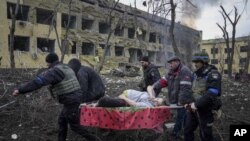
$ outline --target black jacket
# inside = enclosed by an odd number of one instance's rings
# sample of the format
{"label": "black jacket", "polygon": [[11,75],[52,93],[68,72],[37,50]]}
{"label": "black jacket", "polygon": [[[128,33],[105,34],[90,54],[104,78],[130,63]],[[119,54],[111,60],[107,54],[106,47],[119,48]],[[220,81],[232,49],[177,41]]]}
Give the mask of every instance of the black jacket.
{"label": "black jacket", "polygon": [[[152,64],[149,64],[147,68],[143,69],[143,77],[145,85],[143,87],[142,85],[142,90],[145,91],[147,91],[147,87],[150,85],[152,85],[156,82],[161,78],[158,68]],[[157,97],[160,92],[159,90],[155,90],[156,94]]]}
{"label": "black jacket", "polygon": [[80,84],[82,92],[83,92],[83,102],[90,102],[94,100],[97,100],[103,96],[104,96],[105,92],[105,85],[104,85],[102,80],[98,73],[93,70],[92,68],[85,66],[81,66],[81,67],[77,73],[77,78]]}
{"label": "black jacket", "polygon": [[[34,79],[26,83],[18,88],[19,92],[19,93],[23,94],[26,93],[31,92],[40,88],[47,85],[54,85],[60,82],[64,79],[64,74],[62,71],[55,67],[53,67],[40,74]],[[59,103],[66,105],[71,105],[80,104],[81,100],[81,90],[78,90],[71,93],[58,96],[57,98],[58,98]],[[54,65],[54,66],[58,64],[58,63]]]}

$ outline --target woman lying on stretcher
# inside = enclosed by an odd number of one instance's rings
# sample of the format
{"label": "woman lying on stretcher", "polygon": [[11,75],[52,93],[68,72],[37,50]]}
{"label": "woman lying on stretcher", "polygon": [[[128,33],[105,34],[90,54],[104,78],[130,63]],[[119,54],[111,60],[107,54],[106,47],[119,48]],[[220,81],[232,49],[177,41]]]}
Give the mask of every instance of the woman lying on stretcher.
{"label": "woman lying on stretcher", "polygon": [[123,93],[117,97],[114,98],[112,97],[105,96],[100,99],[97,104],[96,104],[92,106],[101,107],[124,107],[128,106],[145,107],[152,107],[164,105],[164,99],[162,98],[155,98],[155,93],[151,91],[152,89],[148,88],[150,87],[149,85],[147,90],[149,91],[147,92],[143,92],[135,90],[130,89],[123,91]]}

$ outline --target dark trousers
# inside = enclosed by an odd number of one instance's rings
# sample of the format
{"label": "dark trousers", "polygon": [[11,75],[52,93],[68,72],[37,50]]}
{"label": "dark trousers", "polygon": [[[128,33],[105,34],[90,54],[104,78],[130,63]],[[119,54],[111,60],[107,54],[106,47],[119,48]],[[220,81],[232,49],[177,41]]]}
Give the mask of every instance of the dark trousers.
{"label": "dark trousers", "polygon": [[184,108],[179,108],[181,109],[177,109],[177,114],[175,124],[173,131],[173,135],[178,136],[179,136],[180,133],[183,127],[185,115],[186,115],[186,109]]}
{"label": "dark trousers", "polygon": [[95,135],[91,135],[84,127],[80,125],[80,114],[79,105],[72,105],[68,106],[64,106],[62,111],[61,112],[58,120],[59,128],[58,141],[66,141],[68,125],[69,123],[71,130],[79,134],[90,141],[95,141],[96,137]]}
{"label": "dark trousers", "polygon": [[201,141],[213,141],[212,124],[208,118],[205,116],[200,115],[198,112],[192,112],[188,111],[186,115],[185,121],[184,134],[184,140],[187,141],[194,141],[194,132],[199,125],[200,131],[200,135]]}

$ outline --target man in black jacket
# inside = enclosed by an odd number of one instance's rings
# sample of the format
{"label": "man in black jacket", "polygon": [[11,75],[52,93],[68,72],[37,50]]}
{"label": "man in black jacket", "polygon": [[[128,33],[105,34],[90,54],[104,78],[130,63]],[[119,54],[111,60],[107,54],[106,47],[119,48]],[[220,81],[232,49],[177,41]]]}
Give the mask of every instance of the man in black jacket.
{"label": "man in black jacket", "polygon": [[194,141],[194,132],[196,129],[198,125],[200,129],[200,137],[202,141],[213,141],[212,125],[214,120],[213,116],[213,112],[214,110],[218,110],[221,106],[221,102],[219,98],[221,94],[221,76],[216,67],[208,64],[209,59],[207,53],[203,52],[205,53],[197,53],[193,56],[193,60],[192,60],[195,64],[196,69],[193,84],[193,89],[192,87],[194,98],[195,96],[195,101],[190,104],[186,105],[186,107],[189,107],[186,118],[184,132],[184,137],[185,141]]}
{"label": "man in black jacket", "polygon": [[46,56],[46,61],[49,69],[41,74],[40,74],[34,79],[14,90],[12,94],[14,96],[31,92],[40,88],[47,85],[50,85],[50,90],[51,94],[55,96],[59,102],[59,103],[63,104],[63,109],[61,112],[58,120],[59,128],[58,141],[66,141],[68,124],[69,124],[72,130],[77,133],[81,135],[91,141],[95,140],[95,136],[90,134],[84,127],[80,125],[80,121],[79,119],[80,115],[79,108],[81,97],[81,93],[80,86],[74,73],[73,70],[66,65],[59,63],[58,57],[56,53],[51,53]]}
{"label": "man in black jacket", "polygon": [[[147,91],[147,87],[154,84],[156,82],[161,78],[159,71],[157,67],[151,63],[150,62],[148,56],[142,56],[144,57],[140,58],[140,62],[142,66],[143,72],[143,80],[140,82],[139,87],[140,87],[142,91]],[[160,90],[155,90],[155,94],[157,98],[158,94],[159,96]]]}
{"label": "man in black jacket", "polygon": [[[166,75],[166,76],[162,78],[155,83],[153,84],[153,88],[157,90],[166,87],[168,87],[168,98],[170,105],[176,105],[181,106],[189,103],[193,101],[192,90],[192,74],[190,69],[182,64],[179,57],[174,56],[169,59],[168,62],[170,66],[170,70]],[[177,112],[175,124],[174,128],[172,132],[172,136],[176,138],[180,137],[180,133],[182,129],[185,115],[186,111],[184,108],[179,108],[181,109],[177,109]]]}
{"label": "man in black jacket", "polygon": [[91,68],[86,66],[82,66],[80,61],[79,60],[74,58],[75,59],[71,59],[68,63],[68,66],[73,69],[78,80],[80,84],[81,89],[83,94],[83,101],[81,102],[93,102],[91,101],[97,100],[104,96],[105,92],[105,85],[104,85],[102,80],[98,73]]}

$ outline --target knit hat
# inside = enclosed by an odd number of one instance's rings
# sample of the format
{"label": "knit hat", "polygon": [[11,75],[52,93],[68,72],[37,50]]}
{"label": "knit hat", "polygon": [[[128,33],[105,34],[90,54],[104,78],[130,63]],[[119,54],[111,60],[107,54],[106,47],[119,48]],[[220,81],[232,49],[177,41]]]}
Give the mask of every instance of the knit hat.
{"label": "knit hat", "polygon": [[143,56],[140,58],[140,62],[141,61],[149,62],[149,60],[148,56]]}
{"label": "knit hat", "polygon": [[68,62],[68,66],[75,72],[76,75],[81,67],[81,63],[79,59],[74,58],[72,59]]}
{"label": "knit hat", "polygon": [[59,61],[58,55],[55,53],[50,53],[46,56],[45,61],[48,63],[52,63],[50,64],[57,62],[55,61]]}

